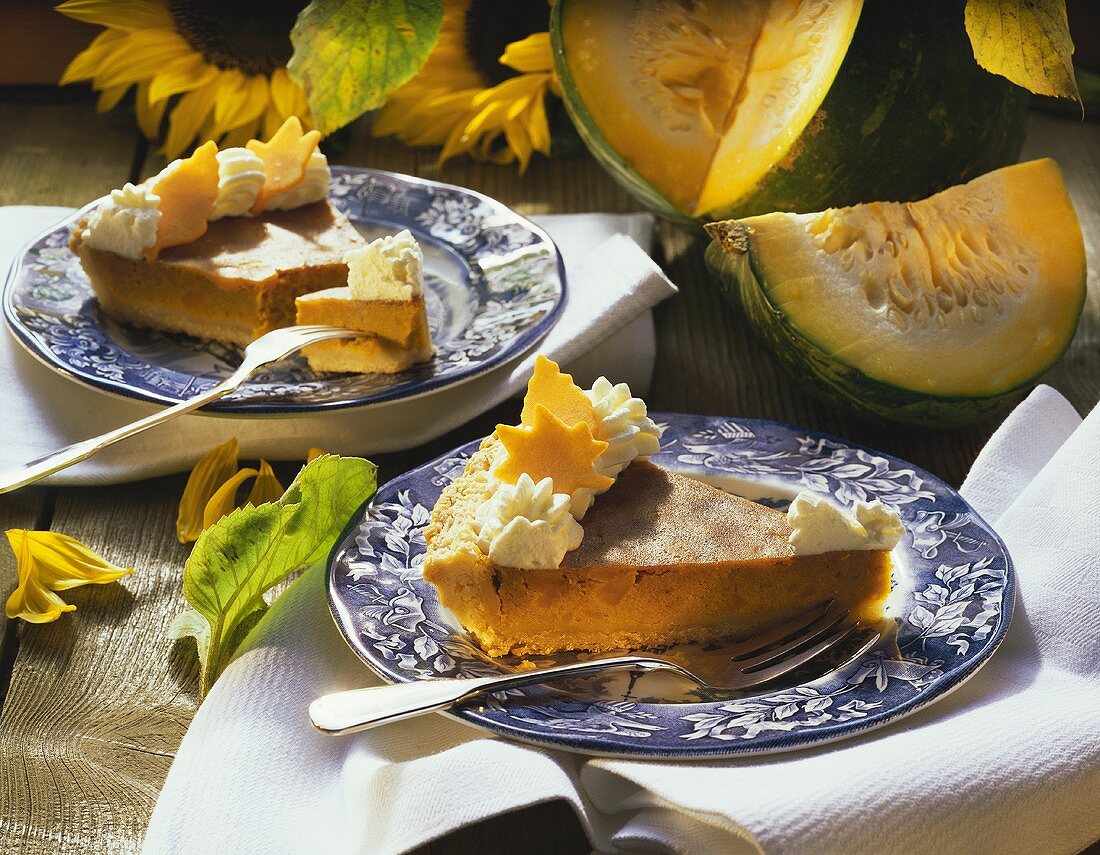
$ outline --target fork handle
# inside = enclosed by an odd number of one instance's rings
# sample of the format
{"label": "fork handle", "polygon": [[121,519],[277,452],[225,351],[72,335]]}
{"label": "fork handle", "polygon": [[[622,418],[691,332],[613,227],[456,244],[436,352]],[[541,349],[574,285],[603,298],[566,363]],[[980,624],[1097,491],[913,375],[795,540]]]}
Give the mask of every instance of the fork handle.
{"label": "fork handle", "polygon": [[0,474],[0,494],[10,492],[38,481],[47,476],[84,460],[115,443],[204,406],[232,392],[245,380],[252,369],[245,371],[243,367],[205,392],[131,423],[97,436],[70,445]]}
{"label": "fork handle", "polygon": [[672,663],[643,656],[622,656],[592,661],[572,663],[499,676],[465,678],[437,678],[336,692],[314,700],[309,707],[309,715],[314,726],[323,733],[335,735],[350,733],[432,712],[445,711],[461,703],[498,691],[569,677],[593,674],[607,670],[629,668],[640,670],[679,669]]}

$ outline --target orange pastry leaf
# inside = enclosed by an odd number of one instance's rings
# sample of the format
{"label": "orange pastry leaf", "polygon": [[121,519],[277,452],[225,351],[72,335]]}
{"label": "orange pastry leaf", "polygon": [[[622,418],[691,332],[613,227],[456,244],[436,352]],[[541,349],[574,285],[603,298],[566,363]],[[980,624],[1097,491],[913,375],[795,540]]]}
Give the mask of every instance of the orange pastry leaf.
{"label": "orange pastry leaf", "polygon": [[303,181],[309,161],[320,140],[320,134],[316,129],[304,134],[299,118],[291,115],[267,142],[252,139],[245,146],[262,159],[265,182],[251,209],[252,214],[260,213],[272,197],[295,187]]}
{"label": "orange pastry leaf", "polygon": [[155,259],[161,250],[170,247],[190,243],[205,234],[218,190],[219,177],[216,144],[211,140],[196,149],[190,157],[182,160],[155,183],[153,191],[160,199],[157,207],[161,215],[157,225],[157,242],[144,253],[150,260]]}
{"label": "orange pastry leaf", "polygon": [[563,373],[555,362],[540,354],[536,360],[533,374],[529,382],[520,421],[526,425],[531,425],[537,405],[542,405],[567,425],[571,426],[582,422],[586,423],[594,434],[598,426],[594,408],[582,390],[573,381],[571,375]]}
{"label": "orange pastry leaf", "polygon": [[497,434],[507,453],[506,458],[496,466],[494,473],[500,480],[514,485],[525,472],[536,482],[546,477],[553,478],[554,492],[570,494],[581,487],[604,491],[614,483],[612,479],[597,472],[594,465],[597,458],[608,447],[606,442],[594,439],[587,423],[583,422],[570,426],[566,424],[543,405],[536,403],[530,425],[513,426],[501,425],[497,426]]}

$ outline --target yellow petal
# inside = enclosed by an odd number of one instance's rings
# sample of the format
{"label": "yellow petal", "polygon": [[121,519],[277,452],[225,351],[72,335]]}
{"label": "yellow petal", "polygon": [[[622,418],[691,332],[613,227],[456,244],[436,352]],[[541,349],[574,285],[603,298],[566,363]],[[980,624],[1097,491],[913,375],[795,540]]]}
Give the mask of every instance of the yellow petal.
{"label": "yellow petal", "polygon": [[311,462],[315,459],[327,453],[322,449],[316,447],[312,447],[308,449],[306,460],[307,463]]}
{"label": "yellow petal", "polygon": [[302,119],[304,127],[309,128],[311,124],[305,120],[309,113],[308,108],[308,101],[303,91],[290,77],[284,68],[278,68],[272,74],[269,82],[272,101],[282,120],[294,115]]}
{"label": "yellow petal", "polygon": [[165,157],[170,160],[178,156],[194,139],[213,110],[217,87],[217,77],[202,86],[183,95],[170,113],[168,133],[162,151]]}
{"label": "yellow petal", "polygon": [[138,85],[135,101],[136,117],[140,128],[145,136],[149,139],[154,139],[158,137],[166,107],[168,102],[167,98],[156,101],[152,101],[149,96],[150,86],[149,82],[143,82]]}
{"label": "yellow petal", "polygon": [[12,529],[8,534],[9,540],[14,545],[13,537],[23,540],[33,561],[33,569],[44,586],[54,591],[63,590],[88,584],[103,584],[111,582],[134,571],[117,567],[75,539],[61,533],[48,531],[36,532]]}
{"label": "yellow petal", "polygon": [[537,97],[533,102],[526,116],[526,127],[534,148],[543,154],[549,156],[551,152],[551,138],[544,97]]}
{"label": "yellow petal", "polygon": [[238,70],[230,70],[220,73],[214,112],[214,136],[220,136],[229,130],[254,121],[260,118],[267,104],[268,90],[266,79],[260,75],[247,77]]}
{"label": "yellow petal", "polygon": [[260,120],[253,120],[244,125],[230,130],[220,139],[220,148],[237,147],[244,147],[246,143],[256,138],[260,129]]}
{"label": "yellow petal", "polygon": [[66,603],[54,592],[87,584],[104,584],[112,582],[134,571],[115,566],[71,537],[55,532],[39,532],[14,529],[5,532],[17,559],[19,584],[6,601],[6,613],[9,618],[21,618],[30,622],[40,623],[56,620],[62,612],[75,610],[75,606]]}
{"label": "yellow petal", "polygon": [[199,460],[191,472],[180,501],[176,525],[177,537],[182,544],[195,541],[204,529],[203,514],[208,502],[222,484],[232,477],[237,468],[239,444],[235,437],[211,450]]}
{"label": "yellow petal", "polygon": [[504,129],[505,137],[509,148],[517,157],[520,163],[519,170],[521,175],[525,172],[531,157],[533,149],[529,135],[521,123],[513,121],[505,122]]}
{"label": "yellow petal", "polygon": [[523,73],[538,72],[547,72],[553,68],[553,57],[549,32],[534,33],[519,41],[508,44],[504,52],[499,59],[500,63]]}
{"label": "yellow petal", "polygon": [[176,32],[154,31],[131,31],[119,43],[116,48],[101,64],[93,80],[95,88],[101,88],[125,82],[133,83],[152,78],[165,64],[179,57],[192,54],[191,48]]}
{"label": "yellow petal", "polygon": [[217,68],[206,63],[198,52],[177,57],[164,65],[152,78],[150,86],[150,98],[155,101],[193,90],[213,79],[219,73]]}
{"label": "yellow petal", "polygon": [[108,29],[101,33],[91,42],[89,46],[75,56],[66,68],[59,81],[59,86],[79,81],[91,79],[97,71],[99,66],[125,36],[125,31],[116,29]]}
{"label": "yellow petal", "polygon": [[262,504],[276,501],[281,498],[285,491],[267,461],[261,460],[259,464],[259,470],[246,502],[255,506]]}
{"label": "yellow petal", "polygon": [[205,507],[203,517],[203,526],[204,530],[209,527],[236,508],[236,495],[240,485],[249,478],[255,477],[258,473],[256,469],[246,467],[240,470],[223,484],[213,495]]}
{"label": "yellow petal", "polygon": [[101,91],[97,101],[96,110],[101,113],[106,112],[114,108],[131,87],[133,84],[126,83],[106,88]]}
{"label": "yellow petal", "polygon": [[115,27],[125,30],[160,28],[172,29],[175,25],[171,15],[165,6],[152,0],[68,0],[55,7],[56,11],[78,20],[93,24]]}

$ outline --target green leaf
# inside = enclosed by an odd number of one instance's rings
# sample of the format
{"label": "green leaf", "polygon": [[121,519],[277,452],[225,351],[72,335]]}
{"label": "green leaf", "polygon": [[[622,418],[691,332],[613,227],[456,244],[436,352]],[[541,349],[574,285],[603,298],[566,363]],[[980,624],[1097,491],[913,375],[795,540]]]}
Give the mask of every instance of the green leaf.
{"label": "green leaf", "polygon": [[373,495],[376,485],[376,465],[361,458],[324,455],[306,464],[281,499],[272,503],[240,508],[220,520],[200,536],[184,569],[183,595],[192,608],[177,617],[168,631],[171,638],[195,637],[201,664],[200,695],[205,695],[250,630],[268,608],[262,595],[291,574],[324,560],[355,510]]}
{"label": "green leaf", "polygon": [[966,0],[965,23],[977,63],[983,68],[1037,94],[1080,100],[1072,63],[1073,46],[1069,30],[1064,0]]}
{"label": "green leaf", "polygon": [[379,108],[390,94],[420,71],[438,40],[443,18],[443,0],[313,0],[299,15],[290,35],[294,51],[287,68],[292,79],[300,85],[306,94],[315,127],[325,135],[347,124],[367,111]]}

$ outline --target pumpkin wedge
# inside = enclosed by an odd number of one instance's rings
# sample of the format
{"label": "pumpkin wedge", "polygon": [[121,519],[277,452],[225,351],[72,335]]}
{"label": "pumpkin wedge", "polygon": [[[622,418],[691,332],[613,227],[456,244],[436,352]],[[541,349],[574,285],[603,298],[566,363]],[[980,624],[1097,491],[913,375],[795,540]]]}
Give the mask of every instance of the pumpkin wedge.
{"label": "pumpkin wedge", "polygon": [[1085,254],[1080,226],[1057,164],[1048,158],[1006,167],[914,203],[877,202],[809,214],[776,213],[709,224],[706,228],[714,239],[706,252],[707,265],[717,282],[742,305],[753,327],[792,375],[820,398],[847,403],[867,417],[945,428],[978,419],[1033,382],[1059,359],[1073,337],[1085,297]]}
{"label": "pumpkin wedge", "polygon": [[685,224],[778,211],[809,211],[877,199],[914,200],[1016,160],[1022,142],[1027,99],[1025,91],[977,66],[963,23],[964,0],[901,2],[849,0],[557,0],[551,16],[551,34],[564,103],[583,141],[611,175],[654,211]]}

